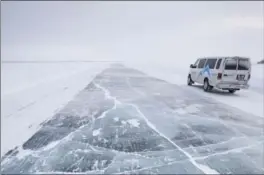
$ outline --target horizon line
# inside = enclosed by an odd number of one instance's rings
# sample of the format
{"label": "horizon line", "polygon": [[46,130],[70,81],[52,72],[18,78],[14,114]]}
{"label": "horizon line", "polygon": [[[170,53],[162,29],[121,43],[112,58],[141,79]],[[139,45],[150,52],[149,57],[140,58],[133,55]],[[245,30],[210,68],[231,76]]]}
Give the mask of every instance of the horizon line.
{"label": "horizon line", "polygon": [[84,63],[82,62],[120,62],[122,61],[114,60],[113,61],[107,60],[97,60],[99,61],[95,60],[41,60],[37,61],[29,60],[15,60],[9,61],[5,60],[1,60],[1,63],[56,63],[67,62],[65,63],[69,62],[68,63],[80,62]]}

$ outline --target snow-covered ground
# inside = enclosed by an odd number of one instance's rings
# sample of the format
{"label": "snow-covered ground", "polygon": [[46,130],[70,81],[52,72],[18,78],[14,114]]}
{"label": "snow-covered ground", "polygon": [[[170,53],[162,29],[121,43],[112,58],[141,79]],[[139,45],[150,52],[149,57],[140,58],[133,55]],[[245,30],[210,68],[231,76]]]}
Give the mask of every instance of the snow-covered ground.
{"label": "snow-covered ground", "polygon": [[[15,164],[6,163],[5,172],[16,171],[26,168],[24,162],[30,163],[31,159],[38,162],[27,171],[48,173],[59,168],[58,173],[65,171],[71,172],[76,171],[80,172],[90,170],[91,173],[114,172],[118,171],[131,173],[131,160],[134,168],[140,168],[139,173],[149,173],[154,171],[166,173],[177,170],[181,173],[206,173],[227,172],[211,162],[211,154],[216,155],[216,160],[212,156],[212,161],[218,161],[222,154],[228,154],[239,157],[241,165],[249,165],[244,169],[238,170],[228,169],[235,172],[249,172],[256,166],[260,171],[264,170],[260,163],[264,160],[260,158],[263,153],[257,151],[262,143],[261,131],[263,112],[263,65],[253,65],[252,69],[251,88],[247,90],[242,90],[232,94],[217,90],[211,93],[206,93],[198,86],[186,87],[186,77],[189,69],[187,64],[128,62],[123,64],[136,70],[112,68],[102,74],[99,73],[109,67],[109,63],[31,63],[1,64],[1,156],[13,149],[10,153],[18,156],[11,159]],[[70,164],[75,165],[71,152],[82,155],[88,155],[88,159],[95,162],[90,166],[83,166],[83,158],[79,156],[77,169],[63,169],[66,160],[55,157],[49,157],[50,151],[55,151],[54,155],[62,154],[69,157]],[[98,151],[104,153],[106,160],[97,160],[91,159],[91,155],[97,155]],[[247,155],[251,157],[254,163],[250,162],[243,162],[245,156],[236,153],[245,150]],[[53,161],[62,161],[59,166],[53,167]],[[88,147],[76,141],[87,142],[93,146]],[[133,153],[126,154],[123,149],[131,149]],[[204,154],[205,147],[212,152]],[[190,135],[195,135],[195,137],[183,140]],[[124,159],[130,159],[128,163],[120,161]],[[137,69],[151,76],[150,77],[137,71]],[[176,152],[169,156],[168,151]],[[150,158],[157,166],[153,167]],[[168,82],[161,81],[152,77],[162,79]],[[98,139],[95,144],[91,139]],[[108,163],[115,158],[115,163]],[[143,134],[151,134],[144,138]],[[78,146],[77,151],[72,145]],[[128,166],[121,170],[117,168]],[[146,170],[139,167],[146,166]],[[119,137],[128,137],[123,140]],[[132,148],[127,141],[133,144]],[[106,140],[110,138],[116,138],[113,140]],[[211,144],[216,147],[206,146]],[[198,148],[193,151],[193,146]],[[222,153],[220,149],[226,149]],[[210,130],[212,126],[215,131]],[[236,146],[232,144],[238,142]],[[154,143],[158,143],[155,148]],[[211,135],[216,132],[214,137]],[[151,139],[146,141],[145,138]],[[183,165],[183,169],[179,168]]]}
{"label": "snow-covered ground", "polygon": [[250,82],[250,88],[247,90],[242,90],[238,91],[234,94],[230,94],[225,91],[215,90],[211,93],[204,93],[201,86],[187,87],[185,86],[187,82],[187,77],[189,69],[191,62],[187,62],[183,60],[178,62],[153,62],[149,63],[141,62],[126,62],[126,65],[137,69],[147,74],[167,81],[168,82],[179,85],[184,86],[189,89],[189,90],[207,97],[212,98],[220,102],[253,114],[259,116],[264,117],[264,110],[263,106],[264,98],[263,93],[264,95],[264,65],[258,65],[256,64],[252,65],[252,76]]}
{"label": "snow-covered ground", "polygon": [[[240,174],[263,173],[263,134],[263,118],[226,105],[195,91],[190,90],[187,86],[176,85],[147,75],[135,69],[131,69],[120,65],[116,65],[104,70],[99,74],[87,85],[68,103],[49,119],[42,123],[38,131],[23,143],[10,148],[9,152],[2,157],[1,168],[2,173],[24,173],[28,174],[35,173],[75,173],[138,174],[169,174],[174,173],[179,174],[202,173],[209,174],[236,173]],[[20,123],[12,123],[14,128]],[[44,110],[39,109],[39,114]]]}
{"label": "snow-covered ground", "polygon": [[11,63],[7,64],[1,64],[1,155],[9,150],[9,149],[21,144],[34,134],[40,127],[39,124],[46,120],[62,107],[69,101],[93,79],[95,75],[99,73],[108,66],[109,63]]}

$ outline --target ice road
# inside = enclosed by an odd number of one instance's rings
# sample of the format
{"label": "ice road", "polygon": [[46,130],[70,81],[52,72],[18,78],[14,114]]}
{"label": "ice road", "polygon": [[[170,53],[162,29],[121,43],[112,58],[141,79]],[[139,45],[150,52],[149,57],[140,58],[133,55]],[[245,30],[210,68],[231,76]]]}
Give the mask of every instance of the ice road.
{"label": "ice road", "polygon": [[243,174],[264,173],[263,150],[264,143],[263,130],[263,118],[251,115],[208,98],[179,86],[170,84],[165,81],[150,77],[134,69],[127,68],[120,65],[115,65],[98,74],[88,86],[75,96],[75,98],[49,120],[42,123],[42,128],[23,144],[7,152],[1,159],[1,173],[73,173],[140,174],[147,174],[151,173],[166,174],[205,173],[203,174],[217,173],[221,174],[226,173]]}

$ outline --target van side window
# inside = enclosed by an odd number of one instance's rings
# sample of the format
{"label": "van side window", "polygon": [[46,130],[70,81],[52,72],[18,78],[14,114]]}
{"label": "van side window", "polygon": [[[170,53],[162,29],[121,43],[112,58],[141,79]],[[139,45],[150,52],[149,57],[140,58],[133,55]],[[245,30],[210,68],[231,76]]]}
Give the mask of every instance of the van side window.
{"label": "van side window", "polygon": [[216,69],[219,69],[220,65],[221,65],[222,59],[219,59],[217,62]]}
{"label": "van side window", "polygon": [[237,66],[237,60],[235,59],[229,59],[231,60],[226,60],[225,66],[225,70],[236,70]]}
{"label": "van side window", "polygon": [[208,65],[210,69],[214,69],[217,59],[208,59],[205,66],[207,66]]}
{"label": "van side window", "polygon": [[203,68],[206,61],[206,59],[200,59],[200,61],[198,65],[198,68]]}

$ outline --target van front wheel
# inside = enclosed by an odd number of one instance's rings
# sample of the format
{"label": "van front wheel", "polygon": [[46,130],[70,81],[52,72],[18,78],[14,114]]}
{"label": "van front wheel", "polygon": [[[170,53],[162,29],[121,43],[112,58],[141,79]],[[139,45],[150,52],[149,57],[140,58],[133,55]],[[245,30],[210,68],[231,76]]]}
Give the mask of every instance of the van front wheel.
{"label": "van front wheel", "polygon": [[192,80],[190,75],[189,76],[188,74],[187,83],[190,87],[194,82]]}

